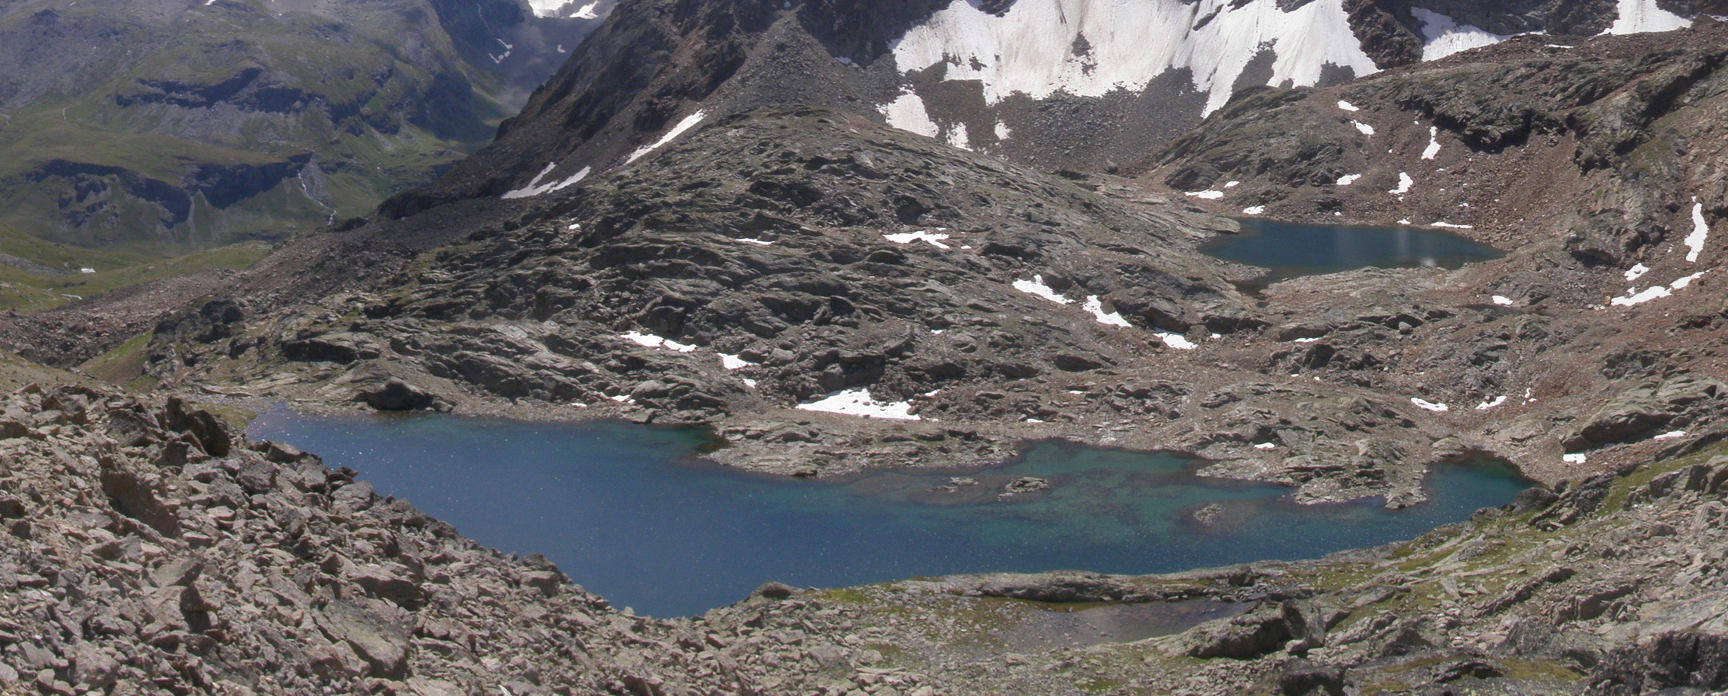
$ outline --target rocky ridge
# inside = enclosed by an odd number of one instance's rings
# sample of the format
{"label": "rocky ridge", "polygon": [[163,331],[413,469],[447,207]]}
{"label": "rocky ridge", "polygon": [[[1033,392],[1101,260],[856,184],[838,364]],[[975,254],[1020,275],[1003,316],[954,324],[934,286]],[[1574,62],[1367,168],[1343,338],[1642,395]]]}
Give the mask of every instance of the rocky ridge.
{"label": "rocky ridge", "polygon": [[600,20],[536,18],[520,0],[390,2],[76,2],[42,0],[5,5],[0,18],[0,148],[8,165],[0,168],[1,223],[36,238],[93,247],[125,243],[162,248],[201,248],[244,239],[285,237],[289,231],[367,212],[385,197],[427,180],[451,162],[489,141],[496,122],[518,107]]}

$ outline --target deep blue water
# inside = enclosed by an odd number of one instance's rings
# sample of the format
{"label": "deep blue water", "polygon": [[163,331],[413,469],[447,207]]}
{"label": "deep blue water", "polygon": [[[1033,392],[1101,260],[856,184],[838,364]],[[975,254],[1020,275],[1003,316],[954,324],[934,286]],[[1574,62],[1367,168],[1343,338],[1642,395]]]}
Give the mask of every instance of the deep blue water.
{"label": "deep blue water", "polygon": [[[997,571],[1087,570],[1118,573],[1153,573],[1265,559],[1298,559],[1416,536],[1436,526],[1465,519],[1478,508],[1506,503],[1526,484],[1505,466],[1447,466],[1429,475],[1430,502],[1400,511],[1386,511],[1378,499],[1338,505],[1298,506],[1278,486],[1195,477],[1185,458],[1041,443],[1007,466],[965,474],[979,482],[951,493],[935,490],[955,474],[880,473],[841,483],[750,476],[703,463],[695,456],[706,440],[696,431],[611,422],[550,424],[440,416],[308,416],[275,410],[252,422],[251,437],[284,441],[321,455],[329,466],[350,466],[379,491],[408,501],[486,545],[509,552],[545,554],[578,583],[619,605],[653,616],[689,615],[738,601],[763,582],[776,580],[799,586],[847,586],[914,577]],[[996,498],[1008,481],[1027,475],[1047,477],[1051,489],[1003,501]],[[1213,502],[1224,510],[1210,526],[1195,522],[1194,510]]]}
{"label": "deep blue water", "polygon": [[1259,285],[1299,276],[1330,273],[1367,267],[1413,267],[1424,266],[1456,268],[1468,263],[1494,259],[1503,255],[1499,251],[1443,230],[1411,227],[1373,227],[1300,224],[1261,219],[1241,219],[1242,234],[1223,236],[1204,245],[1201,250],[1216,257],[1269,269],[1269,274]]}

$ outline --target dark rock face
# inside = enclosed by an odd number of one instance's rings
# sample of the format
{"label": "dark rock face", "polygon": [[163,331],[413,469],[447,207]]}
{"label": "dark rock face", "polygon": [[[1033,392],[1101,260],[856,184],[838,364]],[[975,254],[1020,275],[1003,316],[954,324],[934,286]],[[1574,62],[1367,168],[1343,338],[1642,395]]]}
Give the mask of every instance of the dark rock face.
{"label": "dark rock face", "polygon": [[359,395],[359,399],[376,410],[385,411],[439,410],[447,410],[450,406],[437,396],[399,379],[392,378],[379,387],[363,391]]}

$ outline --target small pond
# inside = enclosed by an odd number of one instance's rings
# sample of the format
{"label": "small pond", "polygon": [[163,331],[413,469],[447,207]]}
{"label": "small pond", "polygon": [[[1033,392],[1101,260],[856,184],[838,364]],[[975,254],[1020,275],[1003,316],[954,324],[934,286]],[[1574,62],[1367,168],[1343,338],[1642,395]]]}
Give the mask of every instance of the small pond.
{"label": "small pond", "polygon": [[[1415,537],[1441,524],[1464,520],[1478,508],[1506,503],[1527,484],[1508,467],[1490,464],[1441,467],[1427,480],[1431,501],[1391,512],[1378,499],[1323,506],[1297,506],[1281,486],[1194,477],[1194,462],[1182,457],[1039,443],[1007,466],[968,473],[876,473],[840,483],[750,476],[702,462],[697,454],[709,440],[699,431],[610,422],[553,424],[438,416],[308,416],[281,410],[261,415],[249,428],[252,438],[283,441],[322,455],[328,465],[352,467],[381,493],[403,498],[479,542],[508,552],[544,554],[583,587],[648,616],[691,615],[738,601],[763,582],[776,580],[799,586],[839,587],[924,576],[1002,571],[1086,570],[1115,573],[1155,573],[1265,559],[1295,559]],[[1026,475],[1048,479],[1049,489],[1000,499],[1006,484]],[[952,485],[956,475],[976,483]]]}
{"label": "small pond", "polygon": [[1300,224],[1260,219],[1239,219],[1243,233],[1221,237],[1205,244],[1200,250],[1215,257],[1268,269],[1267,275],[1253,282],[1253,286],[1262,287],[1278,281],[1301,276],[1331,273],[1368,267],[1437,267],[1455,269],[1469,263],[1500,258],[1502,252],[1444,230],[1403,226],[1381,227]]}

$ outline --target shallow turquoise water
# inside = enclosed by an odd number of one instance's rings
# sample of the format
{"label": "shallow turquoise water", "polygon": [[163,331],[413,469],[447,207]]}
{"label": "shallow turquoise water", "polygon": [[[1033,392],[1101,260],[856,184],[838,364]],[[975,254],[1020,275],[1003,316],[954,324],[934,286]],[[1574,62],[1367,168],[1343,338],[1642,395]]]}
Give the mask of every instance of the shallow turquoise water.
{"label": "shallow turquoise water", "polygon": [[[1429,475],[1430,502],[1404,510],[1386,511],[1379,500],[1299,507],[1278,486],[1195,477],[1186,458],[1043,443],[1031,446],[1020,460],[1003,467],[963,474],[979,482],[951,492],[936,490],[956,474],[881,473],[841,483],[750,476],[699,462],[696,453],[706,442],[700,432],[617,423],[546,424],[439,416],[306,416],[278,410],[259,417],[250,428],[252,438],[281,440],[322,455],[329,466],[350,466],[381,493],[403,498],[482,543],[508,552],[545,554],[578,583],[615,603],[654,616],[691,615],[740,600],[763,581],[776,580],[799,586],[846,586],[905,578],[976,572],[1075,569],[1117,573],[1163,572],[1263,559],[1296,559],[1413,537],[1441,524],[1463,520],[1478,508],[1506,503],[1526,484],[1505,466],[1449,466]],[[1004,484],[1021,476],[1046,477],[1053,486],[1045,491],[998,501]],[[1223,510],[1209,526],[1195,521],[1195,510],[1216,503]]]}
{"label": "shallow turquoise water", "polygon": [[1367,267],[1426,267],[1457,268],[1468,263],[1499,258],[1502,252],[1443,230],[1401,226],[1385,227],[1310,225],[1260,219],[1241,219],[1242,234],[1221,237],[1208,243],[1201,250],[1213,256],[1268,269],[1269,275],[1256,283],[1260,285],[1294,277],[1337,272]]}

